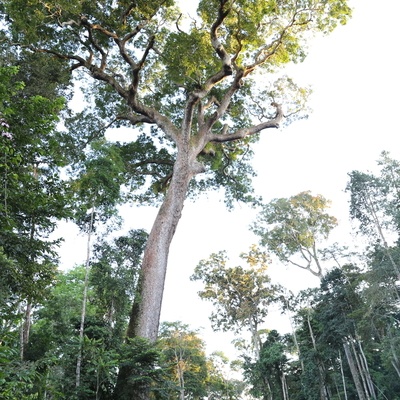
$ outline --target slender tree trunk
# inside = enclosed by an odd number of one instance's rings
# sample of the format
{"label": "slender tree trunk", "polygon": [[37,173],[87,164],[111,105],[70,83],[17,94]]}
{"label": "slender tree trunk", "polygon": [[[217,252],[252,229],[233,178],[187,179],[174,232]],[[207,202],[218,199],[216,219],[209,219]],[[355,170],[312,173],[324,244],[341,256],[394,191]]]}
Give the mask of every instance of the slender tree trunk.
{"label": "slender tree trunk", "polygon": [[369,392],[372,398],[372,399],[376,400],[377,399],[373,381],[372,380],[371,374],[370,374],[368,365],[367,360],[364,353],[361,342],[357,340],[358,347],[360,352],[360,357],[363,370],[366,377],[367,384]]}
{"label": "slender tree trunk", "polygon": [[[320,389],[320,396],[321,400],[329,400],[329,396],[327,387],[325,381],[325,371],[324,367],[318,359],[317,360],[317,365],[319,373]],[[307,320],[311,339],[313,344],[313,348],[317,357],[318,352],[317,351],[316,342],[312,327],[311,324],[309,311],[307,314]]]}
{"label": "slender tree trunk", "polygon": [[289,314],[289,319],[291,327],[295,345],[298,353],[299,358],[302,371],[303,374],[305,369],[304,367],[304,364],[301,353],[299,343],[298,343],[296,331],[291,317]]}
{"label": "slender tree trunk", "polygon": [[400,270],[398,266],[394,260],[390,252],[390,250],[385,236],[383,232],[382,225],[380,221],[374,206],[373,202],[370,197],[368,193],[365,197],[372,216],[374,221],[375,226],[380,237],[382,241],[384,249],[396,273],[399,280],[400,280]]}
{"label": "slender tree trunk", "polygon": [[345,379],[343,368],[343,364],[340,350],[339,352],[339,356],[340,368],[342,380],[343,388],[345,399],[346,400],[348,400],[346,384]]}
{"label": "slender tree trunk", "polygon": [[365,395],[362,384],[359,371],[352,355],[349,344],[346,340],[345,342],[344,340],[343,345],[345,353],[350,369],[356,389],[359,399],[360,400],[368,400]]}
{"label": "slender tree trunk", "polygon": [[268,379],[266,375],[263,376],[264,385],[267,389],[267,396],[263,396],[268,400],[273,400],[273,395],[272,391],[271,386]]}
{"label": "slender tree trunk", "polygon": [[285,374],[286,373],[282,372],[281,377],[282,388],[283,400],[289,400],[289,395],[287,383]]}
{"label": "slender tree trunk", "polygon": [[249,325],[254,355],[254,356],[257,361],[260,357],[260,353],[262,344],[260,337],[258,333],[258,325],[257,321],[250,318]]}
{"label": "slender tree trunk", "polygon": [[184,374],[184,370],[182,367],[181,363],[183,363],[183,360],[179,360],[178,363],[178,367],[179,383],[180,387],[179,388],[180,396],[180,400],[185,400],[185,385]]}
{"label": "slender tree trunk", "polygon": [[350,341],[351,348],[353,352],[355,362],[357,366],[363,387],[366,399],[370,399],[368,388],[367,380],[365,374],[365,372],[362,367],[360,358],[355,348],[354,344],[354,340],[352,337]]}
{"label": "slender tree trunk", "polygon": [[394,346],[394,342],[390,326],[389,325],[387,330],[390,344],[390,348],[391,354],[393,358],[391,361],[391,363],[394,368],[396,372],[400,379],[400,362]]}
{"label": "slender tree trunk", "polygon": [[24,311],[24,317],[21,325],[20,332],[20,359],[24,361],[26,349],[29,339],[31,324],[32,303],[28,300]]}
{"label": "slender tree trunk", "polygon": [[[21,340],[20,356],[22,361],[25,357],[26,347],[27,347],[29,340],[31,324],[32,302],[28,297],[26,307],[24,313],[24,319],[21,328],[20,338]],[[35,220],[32,216],[30,219],[30,225],[29,242],[33,242],[35,235],[35,229],[36,227]],[[29,258],[30,263],[34,264],[34,257],[32,254]],[[34,176],[37,180],[37,174],[35,169]]]}
{"label": "slender tree trunk", "polygon": [[83,353],[84,331],[84,327],[86,315],[87,294],[88,290],[89,265],[90,259],[90,251],[92,231],[93,225],[95,208],[93,206],[92,208],[88,235],[87,238],[87,248],[85,268],[85,272],[84,285],[82,306],[81,315],[81,319],[79,333],[79,346],[76,367],[76,383],[75,381],[76,388],[80,388],[81,374],[81,368]]}

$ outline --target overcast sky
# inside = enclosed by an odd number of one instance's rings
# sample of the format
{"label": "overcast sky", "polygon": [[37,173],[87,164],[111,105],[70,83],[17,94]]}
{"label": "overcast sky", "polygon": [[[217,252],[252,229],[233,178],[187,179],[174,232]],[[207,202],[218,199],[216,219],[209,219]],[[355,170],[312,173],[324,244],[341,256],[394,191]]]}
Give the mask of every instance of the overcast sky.
{"label": "overcast sky", "polygon": [[[339,218],[342,229],[335,239],[349,241],[347,196],[344,192],[347,180],[347,173],[355,169],[364,171],[374,169],[381,150],[388,150],[393,157],[400,159],[398,116],[400,85],[399,30],[400,0],[355,0],[351,2],[354,9],[353,17],[346,26],[339,28],[329,36],[312,42],[306,61],[290,70],[291,75],[300,83],[312,85],[314,91],[311,103],[313,112],[308,120],[295,123],[288,128],[264,131],[256,150],[254,164],[258,174],[255,184],[257,191],[267,201],[277,197],[288,197],[308,189],[314,194],[321,194],[332,201],[331,213]],[[202,331],[211,351],[220,349],[229,352],[231,336],[212,335],[208,319],[211,307],[197,298],[198,284],[189,281],[189,277],[200,260],[219,250],[226,250],[233,259],[246,250],[257,240],[247,229],[255,214],[245,206],[239,207],[232,212],[227,212],[217,195],[210,195],[208,200],[203,198],[195,203],[186,203],[171,249],[162,313],[162,320],[184,322],[195,328],[205,327]],[[306,272],[278,265],[271,265],[271,276],[292,290],[319,283]],[[143,228],[150,229],[157,210],[140,208],[125,210],[126,229]],[[83,238],[73,237],[64,245],[64,263],[78,263],[84,260]],[[274,329],[285,325],[276,317],[269,319],[267,329]],[[71,248],[76,249],[71,257]]]}

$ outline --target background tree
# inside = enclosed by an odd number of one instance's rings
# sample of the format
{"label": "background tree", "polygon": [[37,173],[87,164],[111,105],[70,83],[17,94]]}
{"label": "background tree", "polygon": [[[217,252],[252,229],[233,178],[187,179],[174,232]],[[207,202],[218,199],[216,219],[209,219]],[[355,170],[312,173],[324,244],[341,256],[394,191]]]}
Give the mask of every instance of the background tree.
{"label": "background tree", "polygon": [[[128,235],[115,238],[110,242],[106,242],[104,238],[95,244],[88,279],[86,266],[76,267],[69,271],[58,275],[56,285],[50,289],[51,294],[34,313],[34,321],[27,356],[30,361],[38,364],[43,379],[35,385],[37,392],[42,394],[46,392],[54,396],[62,392],[62,397],[86,399],[111,399],[115,389],[118,363],[126,362],[129,354],[133,357],[128,363],[142,363],[143,370],[135,382],[136,389],[157,373],[150,372],[150,366],[154,366],[160,356],[159,351],[145,342],[133,341],[124,344],[124,334],[126,330],[131,298],[135,291],[143,247],[146,239],[146,234],[142,231],[131,231]],[[81,360],[80,383],[76,388],[76,360],[80,353]],[[86,288],[86,299],[83,338],[81,334],[82,314],[82,305]]]}
{"label": "background tree", "polygon": [[124,336],[126,328],[127,318],[130,308],[135,296],[139,278],[140,266],[141,258],[147,238],[147,233],[142,230],[131,230],[125,235],[115,238],[111,241],[104,239],[100,239],[94,244],[93,253],[93,258],[91,262],[90,281],[93,286],[95,294],[91,301],[96,304],[97,308],[112,330],[112,337],[120,338]]}
{"label": "background tree", "polygon": [[187,398],[200,398],[206,395],[207,369],[207,362],[204,348],[205,344],[195,331],[190,330],[188,326],[178,322],[176,323],[163,323],[160,330],[160,335],[159,344],[161,347],[163,355],[163,365],[166,376],[164,383],[165,387],[164,392],[165,398],[172,399],[183,400]]}
{"label": "background tree", "polygon": [[289,198],[283,198],[275,199],[263,207],[252,227],[253,232],[260,236],[260,242],[268,251],[277,256],[280,261],[297,266],[308,271],[321,279],[324,273],[323,266],[321,262],[327,252],[318,248],[320,243],[327,239],[332,230],[337,226],[337,219],[326,212],[330,202],[320,195],[314,196],[307,192],[303,192]]}
{"label": "background tree", "polygon": [[249,253],[242,253],[240,257],[247,262],[247,267],[226,267],[227,259],[225,252],[220,252],[216,254],[212,254],[208,260],[203,260],[197,265],[191,278],[193,280],[201,280],[204,284],[204,289],[199,292],[200,299],[211,301],[216,310],[211,313],[210,319],[214,330],[230,331],[239,332],[243,330],[250,330],[253,349],[257,358],[260,347],[259,327],[268,314],[269,306],[278,299],[280,293],[278,285],[273,285],[267,272],[267,257],[265,253],[261,252],[255,246],[250,249]]}
{"label": "background tree", "polygon": [[394,258],[397,256],[392,253],[396,250],[390,248],[389,239],[393,238],[393,233],[398,233],[398,222],[399,218],[397,205],[399,200],[399,171],[398,162],[390,158],[388,152],[383,152],[379,161],[381,169],[379,177],[373,174],[356,171],[349,173],[350,178],[348,183],[346,189],[350,194],[350,215],[353,220],[358,222],[358,226],[359,232],[369,239],[377,251],[383,251],[390,262],[393,270],[397,277],[400,278],[400,268]]}
{"label": "background tree", "polygon": [[285,342],[287,338],[282,337],[275,329],[268,333],[266,338],[262,345],[258,360],[251,360],[251,358],[245,356],[245,362],[243,367],[246,380],[252,385],[250,392],[254,397],[274,400],[281,399],[285,400],[289,399],[289,390],[287,384],[287,372],[288,356],[287,358],[288,346]]}
{"label": "background tree", "polygon": [[238,400],[242,398],[246,386],[238,373],[240,369],[241,363],[237,361],[230,362],[227,356],[223,353],[219,351],[215,351],[207,358],[207,370],[208,374],[207,381],[207,395],[209,400]]}
{"label": "background tree", "polygon": [[[10,0],[3,2],[4,21],[10,33],[10,41],[67,61],[73,71],[85,71],[93,80],[89,90],[101,126],[130,124],[134,126],[150,125],[153,129],[139,139],[149,146],[140,146],[140,157],[150,149],[158,148],[164,173],[161,177],[154,174],[150,191],[166,192],[161,208],[150,233],[143,261],[140,303],[132,317],[128,336],[139,335],[154,341],[157,333],[169,248],[190,184],[199,188],[225,186],[228,200],[249,198],[250,168],[246,163],[248,157],[247,146],[258,138],[258,133],[268,128],[276,128],[283,120],[283,101],[288,115],[302,107],[306,91],[301,91],[289,81],[278,83],[273,90],[265,89],[268,85],[257,85],[249,78],[257,69],[269,72],[291,61],[301,61],[305,55],[305,43],[310,34],[317,32],[328,33],[339,23],[345,23],[351,12],[345,0],[314,1],[277,3],[261,0],[255,3],[207,0],[199,1],[199,21],[186,28],[179,27],[179,14],[172,7],[173,1],[121,2],[106,1],[99,3],[73,1],[68,3],[32,1],[22,9],[19,1]],[[143,160],[132,160],[132,165],[142,169],[157,163],[147,157]],[[205,171],[207,166],[210,172],[203,179],[193,180],[196,175]],[[252,111],[260,117],[259,121],[252,121]],[[295,89],[295,95],[290,97],[290,89]]]}
{"label": "background tree", "polygon": [[99,228],[99,222],[104,224],[117,214],[116,205],[121,202],[122,196],[120,192],[120,187],[123,181],[122,178],[124,172],[123,164],[118,151],[115,151],[114,146],[108,146],[104,143],[100,141],[92,142],[91,151],[86,154],[84,159],[78,166],[78,170],[77,175],[71,186],[75,194],[75,218],[82,231],[86,232],[87,236],[86,263],[86,271],[81,315],[80,334],[80,340],[81,344],[77,359],[76,374],[76,385],[78,389],[80,385],[80,381],[82,357],[82,349],[84,342],[84,330],[86,313],[87,296],[89,281],[91,249],[94,231]]}
{"label": "background tree", "polygon": [[0,221],[2,228],[0,234],[0,245],[6,257],[13,262],[6,267],[8,281],[7,285],[12,294],[7,300],[12,308],[24,314],[21,330],[21,357],[23,357],[29,335],[32,306],[42,299],[47,287],[54,277],[56,265],[56,250],[59,240],[50,240],[49,236],[54,229],[58,220],[69,216],[68,197],[65,184],[60,178],[60,168],[65,165],[55,133],[59,114],[64,104],[63,99],[59,98],[48,99],[39,95],[29,97],[24,88],[30,86],[15,80],[18,67],[0,67],[0,90],[1,94],[0,115],[0,149],[1,153],[0,172],[2,179],[2,189],[0,193]]}

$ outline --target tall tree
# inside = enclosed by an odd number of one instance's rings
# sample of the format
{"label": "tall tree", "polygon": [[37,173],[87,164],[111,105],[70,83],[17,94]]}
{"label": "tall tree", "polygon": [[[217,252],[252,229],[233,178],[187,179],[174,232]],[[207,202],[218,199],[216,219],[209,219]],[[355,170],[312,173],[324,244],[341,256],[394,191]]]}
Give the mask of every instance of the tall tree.
{"label": "tall tree", "polygon": [[87,296],[89,281],[91,251],[93,235],[98,226],[97,222],[105,222],[112,216],[116,215],[116,206],[121,200],[120,186],[122,185],[123,164],[118,151],[115,151],[114,146],[110,146],[100,140],[92,143],[92,149],[86,156],[84,161],[80,167],[77,178],[73,183],[77,199],[75,207],[76,211],[76,219],[81,228],[87,233],[86,269],[84,289],[82,305],[80,329],[80,348],[78,353],[76,371],[76,383],[77,389],[80,385],[80,377],[84,339],[84,331],[86,312]]}
{"label": "tall tree", "polygon": [[[143,259],[140,302],[135,306],[128,334],[142,336],[154,341],[157,335],[169,248],[191,183],[200,188],[207,186],[227,188],[228,200],[249,198],[249,177],[251,170],[247,164],[249,144],[256,141],[260,132],[269,128],[276,128],[283,122],[284,112],[289,115],[301,108],[307,92],[298,88],[290,81],[281,81],[271,89],[255,72],[270,72],[291,61],[300,61],[304,58],[306,40],[316,32],[329,33],[340,23],[345,23],[351,13],[346,0],[314,0],[277,2],[265,1],[200,0],[198,8],[198,19],[185,28],[180,22],[180,13],[173,7],[173,0],[158,1],[154,0],[137,2],[104,0],[100,2],[80,1],[58,2],[35,0],[23,5],[19,0],[7,0],[2,3],[4,21],[10,32],[10,41],[68,62],[72,71],[84,71],[97,83],[89,89],[101,126],[128,124],[134,127],[150,126],[137,141],[140,151],[132,154],[131,168],[153,174],[152,191],[166,193],[150,234]],[[144,156],[152,152],[160,156],[159,160]],[[194,177],[208,169],[204,179]],[[152,168],[160,160],[161,168]],[[256,122],[252,114],[260,118]],[[160,178],[158,171],[165,172]]]}
{"label": "tall tree", "polygon": [[387,229],[392,223],[390,216],[386,211],[388,206],[389,188],[382,179],[372,174],[369,174],[358,171],[353,171],[349,174],[350,178],[346,189],[350,192],[350,212],[351,218],[359,222],[359,230],[371,240],[382,247],[390,261],[394,270],[400,279],[400,268],[393,258],[388,241],[388,234]]}

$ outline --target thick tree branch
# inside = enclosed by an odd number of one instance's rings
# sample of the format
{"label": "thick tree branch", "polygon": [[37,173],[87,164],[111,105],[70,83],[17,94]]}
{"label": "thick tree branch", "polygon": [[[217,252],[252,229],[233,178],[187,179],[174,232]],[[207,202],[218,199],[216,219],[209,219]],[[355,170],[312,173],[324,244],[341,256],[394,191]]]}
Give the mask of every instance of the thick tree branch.
{"label": "thick tree branch", "polygon": [[110,38],[117,39],[118,37],[118,35],[106,29],[99,24],[93,24],[89,23],[86,17],[82,15],[81,20],[81,24],[87,28],[90,33],[92,33],[92,31],[96,30],[100,32],[104,35]]}
{"label": "thick tree branch", "polygon": [[276,114],[274,118],[270,120],[247,128],[243,128],[236,131],[230,134],[229,133],[217,134],[208,134],[208,142],[225,142],[232,141],[244,138],[247,136],[255,134],[265,129],[272,128],[278,128],[280,123],[283,118],[282,106],[276,103],[271,103],[277,110]]}
{"label": "thick tree branch", "polygon": [[126,25],[127,19],[131,12],[136,6],[136,3],[134,2],[132,2],[125,10],[121,16],[121,20],[122,24]]}
{"label": "thick tree branch", "polygon": [[[129,90],[131,101],[134,99],[136,100],[139,85],[140,81],[140,73],[143,67],[150,52],[154,45],[155,37],[151,36],[149,41],[144,52],[141,60],[137,64],[130,63],[132,70],[132,81]],[[129,59],[129,57],[125,51],[122,55],[124,59]]]}
{"label": "thick tree branch", "polygon": [[89,66],[91,60],[86,60],[83,58],[79,56],[66,54],[62,54],[52,50],[30,46],[29,48],[34,52],[50,54],[62,60],[66,60],[75,61],[77,62],[71,66],[71,70],[78,69],[76,68],[83,67],[88,67],[88,64]]}
{"label": "thick tree branch", "polygon": [[127,114],[122,114],[117,117],[118,120],[124,120],[128,121],[133,125],[141,124],[143,123],[152,124],[156,123],[151,119],[147,116],[134,114],[132,112]]}
{"label": "thick tree branch", "polygon": [[126,63],[133,69],[134,69],[138,66],[137,65],[134,59],[130,56],[126,50],[126,44],[134,38],[135,38],[138,33],[147,25],[148,21],[147,20],[140,23],[130,32],[121,39],[114,39],[119,49],[120,53],[120,54]]}
{"label": "thick tree branch", "polygon": [[231,102],[233,95],[240,89],[242,80],[244,74],[244,70],[238,70],[232,83],[229,89],[228,89],[219,105],[219,106],[215,113],[207,120],[205,128],[207,132],[210,132],[213,126],[226,112]]}
{"label": "thick tree branch", "polygon": [[224,6],[230,1],[226,0],[220,0],[220,5],[218,11],[218,15],[216,20],[211,28],[211,43],[214,49],[223,63],[224,67],[232,70],[231,64],[231,60],[230,55],[226,51],[224,47],[219,40],[218,31],[227,16],[229,15],[230,10],[229,6],[224,12]]}

